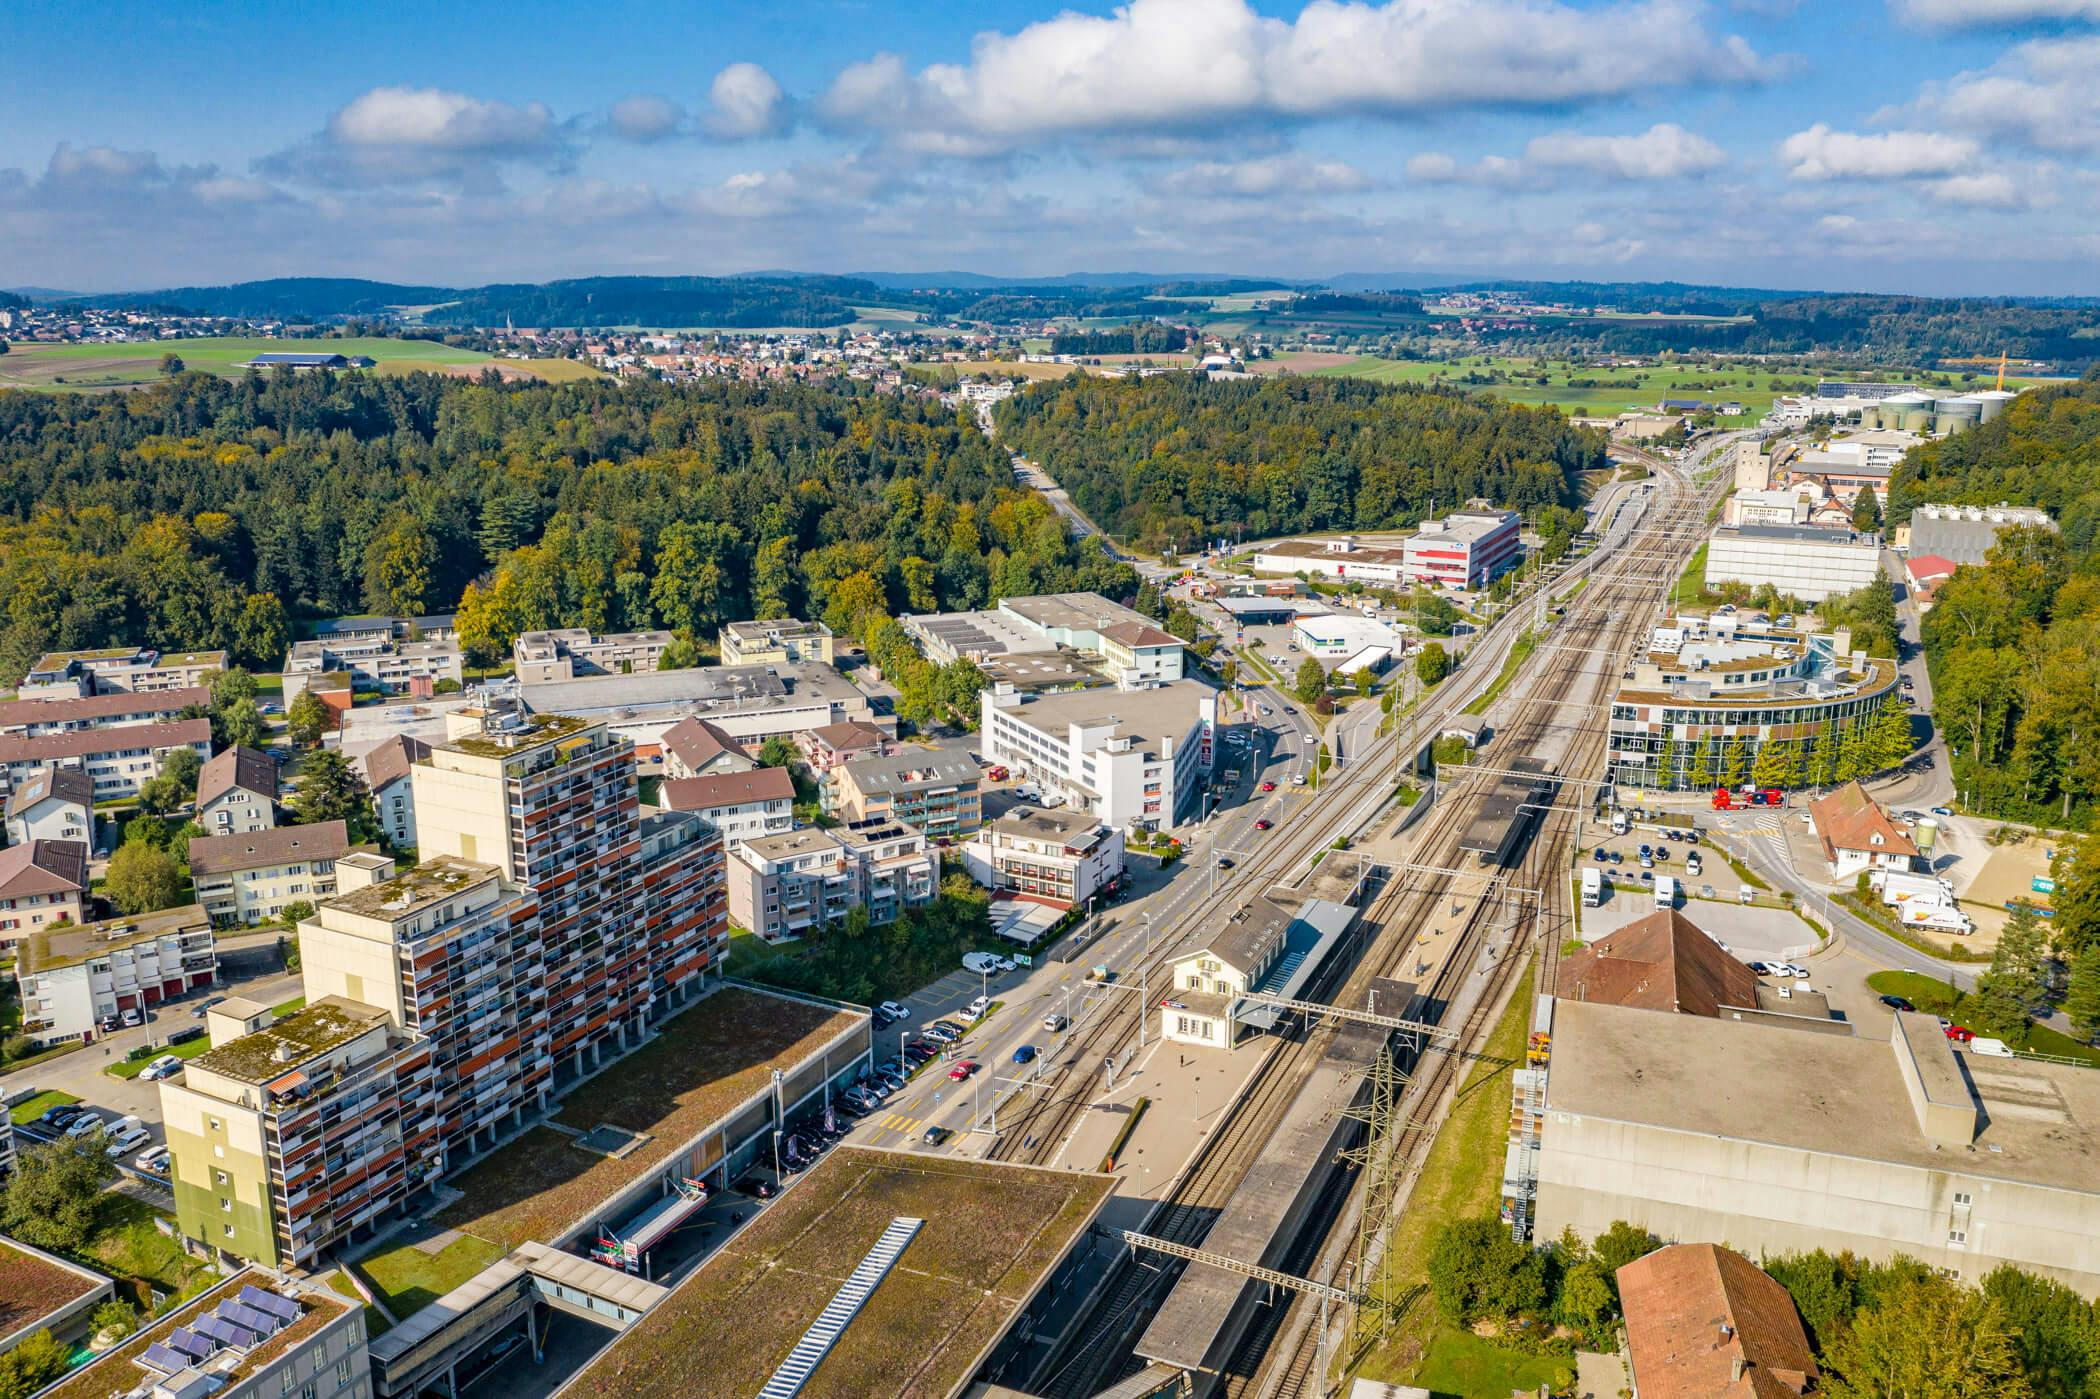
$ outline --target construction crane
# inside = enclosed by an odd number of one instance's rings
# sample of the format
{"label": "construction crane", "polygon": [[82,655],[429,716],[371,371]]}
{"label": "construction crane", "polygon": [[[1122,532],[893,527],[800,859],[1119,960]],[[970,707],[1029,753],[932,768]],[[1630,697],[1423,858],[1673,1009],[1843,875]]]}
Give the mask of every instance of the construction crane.
{"label": "construction crane", "polygon": [[2007,364],[2007,352],[2002,350],[1997,371],[1995,390],[2002,392],[2004,388],[2005,375]]}

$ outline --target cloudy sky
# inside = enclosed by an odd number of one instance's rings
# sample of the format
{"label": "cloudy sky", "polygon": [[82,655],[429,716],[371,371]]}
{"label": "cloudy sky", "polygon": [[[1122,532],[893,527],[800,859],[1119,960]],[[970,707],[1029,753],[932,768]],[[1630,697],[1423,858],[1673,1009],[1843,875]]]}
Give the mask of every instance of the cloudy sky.
{"label": "cloudy sky", "polygon": [[1676,279],[1760,286],[1970,293],[2100,293],[2100,0],[1130,0],[1130,4],[796,0],[573,4],[363,1],[333,6],[11,1],[0,9],[0,52],[11,55],[0,114],[0,284],[107,290],[285,275],[346,275],[451,285],[614,273],[959,269],[1016,276],[1116,270],[1323,277],[1347,272]]}

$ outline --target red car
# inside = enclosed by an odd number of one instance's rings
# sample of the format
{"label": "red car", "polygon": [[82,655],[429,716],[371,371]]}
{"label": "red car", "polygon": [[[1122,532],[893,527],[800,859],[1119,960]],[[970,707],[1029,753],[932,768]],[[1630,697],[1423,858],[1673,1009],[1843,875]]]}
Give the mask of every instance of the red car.
{"label": "red car", "polygon": [[1271,828],[1272,822],[1265,818],[1257,820],[1254,824],[1254,829],[1261,831],[1265,831]]}
{"label": "red car", "polygon": [[1260,784],[1259,791],[1266,793],[1276,791],[1276,785],[1274,781],[1265,781]]}
{"label": "red car", "polygon": [[992,781],[1004,781],[1008,779],[1010,773],[1005,766],[993,766],[988,770],[987,775]]}
{"label": "red car", "polygon": [[982,1066],[974,1061],[962,1061],[954,1066],[950,1071],[948,1076],[953,1080],[960,1081],[966,1080]]}
{"label": "red car", "polygon": [[1976,1037],[1974,1032],[1966,1027],[1957,1024],[1943,1023],[1943,1032],[1949,1040],[1965,1044],[1973,1041]]}

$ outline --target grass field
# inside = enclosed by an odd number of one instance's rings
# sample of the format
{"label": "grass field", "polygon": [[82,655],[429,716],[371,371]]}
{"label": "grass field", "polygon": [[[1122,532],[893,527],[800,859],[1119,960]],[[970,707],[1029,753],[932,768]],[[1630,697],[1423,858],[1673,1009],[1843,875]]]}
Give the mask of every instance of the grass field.
{"label": "grass field", "polygon": [[46,1090],[14,1106],[10,1111],[11,1121],[16,1124],[28,1123],[35,1120],[53,1108],[73,1104],[80,1101],[77,1096],[58,1090]]}
{"label": "grass field", "polygon": [[106,1075],[127,1080],[136,1078],[162,1054],[168,1054],[183,1060],[194,1058],[210,1050],[212,1046],[209,1037],[201,1037],[175,1046],[161,1048],[158,1053],[144,1058],[105,1065],[103,1071]]}
{"label": "grass field", "polygon": [[290,340],[240,337],[111,344],[44,345],[17,344],[0,361],[0,386],[48,390],[88,390],[132,387],[157,382],[162,355],[174,352],[188,369],[234,378],[247,371],[235,367],[259,353],[305,351],[367,356],[374,359],[376,372],[405,372],[494,366],[505,374],[559,380],[601,377],[594,367],[571,360],[510,361],[429,341],[377,337],[319,340]]}
{"label": "grass field", "polygon": [[[1959,1022],[1967,996],[1950,983],[1920,973],[1886,970],[1871,974],[1867,979],[1868,986],[1877,993],[1898,995],[1910,1001],[1919,1012],[1932,1014]],[[2100,1050],[2047,1027],[2037,1024],[2031,1027],[2024,1048],[2036,1054],[2077,1060],[2100,1067]]]}

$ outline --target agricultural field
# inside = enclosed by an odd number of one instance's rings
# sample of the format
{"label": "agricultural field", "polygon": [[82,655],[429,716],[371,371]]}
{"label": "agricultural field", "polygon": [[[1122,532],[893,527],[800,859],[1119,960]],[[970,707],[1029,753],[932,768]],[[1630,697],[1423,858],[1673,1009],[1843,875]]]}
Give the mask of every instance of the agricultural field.
{"label": "agricultural field", "polygon": [[598,376],[597,369],[567,360],[525,361],[496,359],[479,351],[454,348],[436,342],[377,337],[315,340],[286,340],[255,337],[233,337],[111,344],[16,344],[0,360],[0,387],[46,390],[99,390],[135,387],[159,381],[162,355],[176,353],[186,368],[232,378],[247,372],[235,367],[259,353],[307,351],[365,356],[374,359],[376,373],[428,371],[473,372],[490,365],[509,376],[562,380]]}

